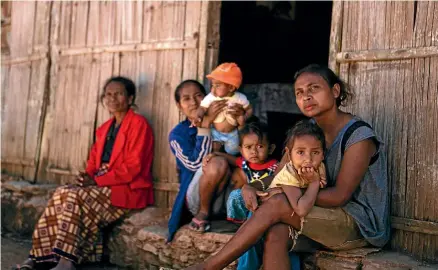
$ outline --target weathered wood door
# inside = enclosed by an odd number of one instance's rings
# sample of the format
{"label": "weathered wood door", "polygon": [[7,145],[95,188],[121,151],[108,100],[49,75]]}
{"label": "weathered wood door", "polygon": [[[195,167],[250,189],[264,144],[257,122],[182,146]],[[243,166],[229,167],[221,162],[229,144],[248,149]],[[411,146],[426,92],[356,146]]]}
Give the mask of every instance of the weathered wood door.
{"label": "weathered wood door", "polygon": [[348,82],[355,91],[356,97],[348,109],[371,123],[384,140],[387,153],[391,195],[392,226],[396,229],[392,239],[392,246],[397,249],[407,251],[423,259],[438,261],[438,197],[436,193],[438,189],[438,32],[438,3],[417,1],[405,2],[365,2],[334,2],[332,24],[330,59],[331,67],[339,72],[342,78]]}
{"label": "weathered wood door", "polygon": [[35,177],[39,154],[44,111],[44,97],[47,89],[48,59],[48,47],[50,2],[21,2],[15,1],[13,2],[2,3],[3,10],[17,10],[21,12],[12,12],[11,17],[3,18],[10,23],[7,35],[2,33],[2,37],[7,39],[2,41],[1,85],[2,105],[1,157],[2,169],[16,175],[22,176],[26,179],[33,180]]}
{"label": "weathered wood door", "polygon": [[147,117],[154,131],[155,139],[155,150],[153,172],[156,183],[157,205],[166,207],[170,206],[179,187],[174,159],[170,152],[167,138],[170,131],[181,119],[173,98],[174,88],[184,79],[203,79],[207,60],[217,52],[207,36],[218,35],[218,24],[212,25],[211,14],[219,14],[220,2],[206,2],[156,1],[152,2],[132,1],[126,2],[118,1],[90,2],[53,2],[51,12],[50,45],[51,49],[50,96],[44,130],[38,180],[59,183],[69,182],[78,170],[83,170],[89,149],[93,141],[95,128],[108,119],[109,115],[100,102],[103,84],[110,76],[120,75],[132,78],[138,87],[136,104],[139,112]]}

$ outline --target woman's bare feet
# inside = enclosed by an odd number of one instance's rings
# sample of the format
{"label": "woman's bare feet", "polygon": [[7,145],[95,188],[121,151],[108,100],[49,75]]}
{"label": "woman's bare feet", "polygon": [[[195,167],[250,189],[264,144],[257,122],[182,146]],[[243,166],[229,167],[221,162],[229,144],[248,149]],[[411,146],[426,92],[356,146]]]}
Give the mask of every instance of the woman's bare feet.
{"label": "woman's bare feet", "polygon": [[76,269],[72,261],[68,260],[64,258],[61,258],[56,267],[51,269],[52,270],[76,270]]}

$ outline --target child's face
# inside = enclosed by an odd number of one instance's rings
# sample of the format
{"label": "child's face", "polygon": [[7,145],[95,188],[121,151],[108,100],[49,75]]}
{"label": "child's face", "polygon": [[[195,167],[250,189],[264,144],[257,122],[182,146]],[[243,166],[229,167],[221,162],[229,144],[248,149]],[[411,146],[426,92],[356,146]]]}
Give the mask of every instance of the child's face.
{"label": "child's face", "polygon": [[234,92],[234,87],[230,85],[214,79],[212,79],[211,84],[212,82],[211,91],[215,97],[224,97],[228,96]]}
{"label": "child's face", "polygon": [[[292,148],[289,153],[292,163],[297,170],[303,167],[312,167],[317,170],[321,163],[324,158],[323,154],[323,150],[321,142],[313,136],[309,135],[304,135],[295,138]],[[288,151],[288,149],[285,150]]]}
{"label": "child's face", "polygon": [[270,145],[265,135],[262,141],[260,141],[258,135],[251,133],[243,136],[240,148],[241,155],[243,156],[245,160],[252,163],[261,164],[265,163],[268,157],[273,151],[276,147],[274,145]]}

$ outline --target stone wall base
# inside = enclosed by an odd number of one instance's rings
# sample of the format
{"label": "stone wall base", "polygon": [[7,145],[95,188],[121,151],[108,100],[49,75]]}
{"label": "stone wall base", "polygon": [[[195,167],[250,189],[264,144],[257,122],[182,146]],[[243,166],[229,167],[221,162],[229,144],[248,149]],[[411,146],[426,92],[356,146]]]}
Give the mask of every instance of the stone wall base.
{"label": "stone wall base", "polygon": [[[201,234],[191,231],[185,226],[178,231],[172,243],[166,245],[167,233],[167,221],[170,215],[170,210],[153,207],[149,207],[143,210],[134,211],[123,221],[113,225],[108,230],[107,248],[109,252],[111,262],[123,268],[156,270],[160,269],[181,269],[193,264],[201,262],[210,256],[218,252],[231,238],[236,228],[224,221],[212,222],[213,232]],[[52,185],[35,185],[2,174],[1,198],[2,218],[2,229],[22,235],[30,236],[34,227],[56,187]],[[363,248],[341,252],[320,251],[306,258],[303,264],[305,269],[318,269],[322,270],[343,269],[360,269],[365,270],[394,269],[401,270],[416,269],[421,270],[438,269],[438,265],[428,265],[417,261],[409,256],[394,251],[383,251],[373,248]],[[235,262],[225,269],[236,269],[236,262]]]}

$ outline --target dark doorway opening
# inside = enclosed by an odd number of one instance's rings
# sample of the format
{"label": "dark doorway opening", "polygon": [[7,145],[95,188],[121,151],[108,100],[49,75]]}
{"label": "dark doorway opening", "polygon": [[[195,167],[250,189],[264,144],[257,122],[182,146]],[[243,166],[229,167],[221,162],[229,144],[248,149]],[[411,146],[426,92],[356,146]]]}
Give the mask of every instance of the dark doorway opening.
{"label": "dark doorway opening", "polygon": [[276,147],[274,151],[272,156],[277,159],[280,160],[282,156],[284,148],[284,144],[285,136],[289,128],[293,127],[298,121],[303,120],[308,118],[301,114],[296,114],[276,112],[268,112],[269,132],[269,138],[275,143]]}
{"label": "dark doorway opening", "polygon": [[[263,84],[292,84],[294,73],[308,64],[315,63],[326,65],[328,63],[332,2],[272,1],[223,1],[221,12],[220,42],[218,62],[235,62],[241,67],[243,74],[243,93],[246,85]],[[299,120],[303,118],[303,115],[283,112],[267,112],[268,124],[272,130],[272,135],[277,146],[276,154],[281,153],[285,132]],[[292,87],[290,87],[290,95],[293,95]],[[294,102],[289,106],[297,106]]]}

